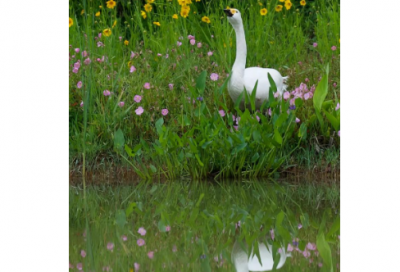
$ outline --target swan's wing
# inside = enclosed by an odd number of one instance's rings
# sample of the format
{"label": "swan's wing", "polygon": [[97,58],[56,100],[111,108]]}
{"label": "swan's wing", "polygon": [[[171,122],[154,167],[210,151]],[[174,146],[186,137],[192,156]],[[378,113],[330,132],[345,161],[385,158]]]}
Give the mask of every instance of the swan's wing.
{"label": "swan's wing", "polygon": [[274,69],[254,67],[250,67],[245,69],[243,82],[246,89],[250,94],[254,88],[255,84],[258,80],[256,99],[261,101],[268,100],[269,94],[270,84],[268,78],[268,73],[270,74],[274,81],[277,87],[278,92],[282,94],[286,87],[284,83],[284,79],[278,71]]}

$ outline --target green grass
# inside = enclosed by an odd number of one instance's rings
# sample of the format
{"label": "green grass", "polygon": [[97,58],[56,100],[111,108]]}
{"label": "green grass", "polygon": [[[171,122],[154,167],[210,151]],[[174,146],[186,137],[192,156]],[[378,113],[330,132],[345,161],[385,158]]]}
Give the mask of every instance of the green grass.
{"label": "green grass", "polygon": [[[266,241],[278,247],[281,243],[285,248],[295,238],[299,238],[299,248],[303,248],[308,242],[316,243],[318,231],[324,233],[330,249],[335,270],[340,257],[337,253],[339,249],[338,230],[333,229],[333,223],[340,215],[339,189],[336,185],[328,186],[316,186],[311,183],[283,186],[265,180],[261,182],[246,181],[241,183],[223,183],[219,184],[184,182],[177,181],[163,184],[157,183],[140,183],[134,186],[96,186],[87,188],[88,213],[84,212],[84,202],[81,189],[77,187],[70,187],[70,261],[75,267],[77,263],[83,263],[84,270],[90,270],[91,260],[96,271],[101,271],[103,267],[109,266],[115,271],[129,271],[135,262],[140,264],[141,271],[175,271],[179,270],[192,271],[235,271],[230,259],[233,243],[237,240],[244,240],[249,245],[254,245],[259,241]],[[300,253],[295,251],[280,271],[299,271],[304,268],[308,271],[322,271],[316,264],[323,263],[321,255],[317,256],[311,251],[312,264]],[[221,255],[224,261],[218,268],[214,257]],[[90,231],[83,237],[86,218],[89,223]],[[139,247],[136,243],[139,238],[145,239],[145,246]],[[142,237],[137,231],[142,226],[148,232]],[[106,249],[109,242],[115,243],[113,252]],[[241,231],[236,233],[235,224],[241,220]],[[149,259],[146,254],[150,251],[154,251],[154,259]],[[273,242],[269,233],[272,228],[276,234]],[[80,257],[81,250],[85,250],[88,255],[84,258]],[[283,223],[278,223],[278,217],[283,215]],[[164,232],[167,225],[171,227],[170,232]],[[122,235],[127,235],[127,241],[122,241]],[[303,226],[300,230],[297,226],[300,222]],[[178,252],[171,251],[175,245]],[[204,259],[199,257],[205,255]]]}
{"label": "green grass", "polygon": [[[245,176],[267,176],[295,164],[303,168],[313,169],[315,165],[323,168],[325,164],[339,164],[338,154],[340,142],[335,129],[325,115],[332,114],[340,120],[340,110],[335,112],[336,103],[340,101],[340,55],[339,30],[340,6],[337,1],[308,1],[304,8],[294,1],[292,9],[274,12],[279,1],[261,2],[263,7],[256,1],[203,1],[190,3],[190,15],[186,18],[172,19],[172,15],[181,13],[178,2],[157,0],[144,20],[139,11],[144,10],[142,1],[117,1],[117,8],[107,9],[105,3],[97,1],[70,2],[70,16],[75,22],[70,28],[70,94],[69,135],[71,165],[81,160],[84,152],[89,166],[115,157],[128,156],[124,150],[115,152],[115,135],[118,130],[123,131],[124,143],[131,148],[141,145],[141,152],[134,158],[128,158],[138,174],[147,179],[158,177],[173,179],[188,175],[194,179],[219,177],[226,178]],[[254,139],[246,137],[246,132],[239,132],[244,138],[235,142],[231,149],[219,151],[220,142],[204,151],[183,151],[189,158],[186,166],[179,158],[181,150],[164,149],[168,156],[156,154],[155,146],[160,139],[160,134],[156,127],[156,121],[163,117],[163,125],[168,131],[168,135],[182,136],[192,130],[194,135],[185,135],[189,145],[189,138],[208,137],[209,123],[216,124],[211,129],[220,139],[233,137],[229,131],[222,132],[222,125],[229,129],[233,127],[229,120],[222,122],[216,118],[220,109],[240,117],[245,113],[238,112],[223,86],[235,58],[235,35],[222,10],[228,5],[239,9],[243,15],[248,50],[247,66],[273,67],[289,77],[289,91],[293,90],[304,81],[310,87],[317,84],[326,64],[330,65],[327,100],[332,102],[325,107],[322,121],[317,119],[312,99],[305,101],[291,114],[302,121],[298,124],[287,124],[278,129],[283,138],[283,144],[263,144],[275,138],[268,125],[257,127],[255,123],[248,131],[258,130],[265,138],[258,149],[250,146]],[[215,160],[217,154],[235,153],[235,145],[247,145],[246,150],[236,154],[240,160],[228,159],[224,161]],[[276,161],[263,162],[259,161],[251,162],[250,154],[268,157],[269,152],[277,152]],[[196,90],[196,80],[203,70],[207,73],[204,91],[199,94]],[[319,146],[331,146],[332,153],[321,155],[310,142],[317,138]],[[298,131],[303,123],[307,132],[298,151]],[[195,35],[196,43],[201,42],[202,47],[192,46],[187,38],[188,34]],[[97,37],[107,27],[113,32],[109,37]],[[82,51],[88,52],[91,63],[85,66]],[[72,72],[73,64],[81,60],[81,67],[77,73]],[[210,81],[210,73],[218,73],[219,81]],[[265,6],[268,10],[267,16],[261,16],[259,10]],[[136,115],[135,110],[140,106],[145,109],[142,115]],[[208,24],[201,21],[202,16],[208,16],[212,22]],[[136,103],[133,99],[136,94],[142,96],[141,103]],[[204,102],[188,103],[201,95]],[[161,116],[161,109],[169,109],[168,116]],[[107,97],[103,95],[103,90],[109,90],[113,93]],[[143,87],[147,81],[152,87],[148,90]],[[105,61],[100,63],[95,60],[104,56]],[[137,69],[134,73],[129,72],[132,65]],[[202,105],[206,105],[202,112],[196,112]],[[83,83],[83,88],[76,88],[79,81]],[[122,108],[117,105],[122,101],[126,104]],[[152,22],[160,22],[161,26],[156,26]],[[105,45],[97,47],[99,40]],[[94,15],[101,10],[100,18]],[[79,48],[81,52],[75,53],[74,48]],[[172,91],[167,86],[174,83]],[[131,52],[137,55],[131,60]],[[318,47],[311,46],[314,42],[318,43]],[[210,51],[214,52],[212,56],[206,55]],[[129,45],[124,45],[124,40],[129,41]],[[336,45],[336,52],[330,49]],[[182,42],[182,46],[177,46],[178,41]],[[79,107],[83,100],[85,106]],[[149,150],[143,148],[147,143]],[[292,132],[286,133],[288,127]]]}

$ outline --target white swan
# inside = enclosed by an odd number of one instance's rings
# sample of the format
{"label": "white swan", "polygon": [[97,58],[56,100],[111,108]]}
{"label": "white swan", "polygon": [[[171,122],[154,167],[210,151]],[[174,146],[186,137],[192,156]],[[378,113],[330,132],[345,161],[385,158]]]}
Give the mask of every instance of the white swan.
{"label": "white swan", "polygon": [[[272,246],[267,243],[268,249],[264,243],[259,243],[259,248],[260,258],[262,263],[261,265],[256,255],[254,254],[253,248],[249,259],[247,254],[241,247],[237,241],[236,241],[233,247],[231,257],[234,264],[237,272],[260,271],[272,271],[274,262],[272,255]],[[284,248],[282,248],[281,255],[277,268],[278,269],[282,267],[286,261],[286,257],[291,257],[291,255],[285,252]]]}
{"label": "white swan", "polygon": [[[227,15],[228,20],[235,30],[236,36],[236,58],[232,70],[232,75],[228,83],[228,91],[234,103],[245,88],[250,95],[258,79],[258,83],[256,93],[256,107],[259,109],[263,102],[269,98],[269,94],[270,84],[268,78],[268,73],[271,75],[277,87],[277,91],[280,93],[280,97],[282,97],[282,93],[287,89],[285,83],[288,77],[282,77],[280,73],[275,69],[254,67],[245,68],[246,63],[247,49],[243,24],[240,12],[236,9],[225,9],[224,11]],[[243,101],[239,107],[243,108]]]}

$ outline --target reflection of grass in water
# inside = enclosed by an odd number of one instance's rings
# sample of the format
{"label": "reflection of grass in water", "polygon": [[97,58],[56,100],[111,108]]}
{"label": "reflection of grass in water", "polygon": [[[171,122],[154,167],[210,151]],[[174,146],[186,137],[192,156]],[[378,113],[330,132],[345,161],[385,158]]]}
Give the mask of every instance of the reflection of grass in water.
{"label": "reflection of grass in water", "polygon": [[[189,184],[181,182],[168,184],[139,184],[135,186],[120,186],[112,188],[107,186],[91,187],[87,189],[88,217],[91,227],[92,245],[96,271],[102,271],[103,267],[109,266],[115,271],[129,271],[135,262],[139,263],[142,271],[234,271],[230,259],[231,250],[236,238],[245,239],[249,244],[263,237],[270,237],[269,232],[271,228],[275,228],[275,241],[288,243],[284,233],[280,233],[276,220],[281,210],[286,214],[281,226],[290,233],[291,237],[299,237],[301,242],[316,242],[316,237],[322,218],[322,211],[328,207],[332,208],[331,216],[327,216],[327,227],[324,232],[329,230],[339,206],[338,187],[319,187],[308,185],[285,187],[263,183],[243,183],[239,185],[233,184],[223,186],[206,184]],[[87,259],[80,256],[81,249],[87,250],[82,234],[85,224],[84,204],[81,191],[71,187],[70,192],[70,262],[75,264],[82,262],[86,272],[88,266]],[[307,267],[307,271],[318,271],[317,264],[323,260],[312,256],[313,260],[312,264],[298,252],[293,252],[293,259],[288,259],[281,271],[298,271],[299,267]],[[331,245],[334,267],[338,262],[336,253],[339,244],[336,238]],[[213,257],[222,255],[224,262],[219,268]],[[143,237],[136,231],[142,226],[148,231]],[[241,232],[236,234],[235,223],[241,220]],[[145,239],[145,245],[140,247],[136,244],[139,238]],[[123,215],[129,206],[133,211],[125,219]],[[106,248],[109,242],[114,243],[113,253]],[[154,259],[150,259],[147,255],[150,251],[154,251]],[[165,232],[165,225],[171,225],[171,232]],[[121,235],[127,235],[128,241],[122,241]],[[297,230],[298,223],[303,223],[303,229]],[[304,221],[307,212],[309,220]],[[175,245],[178,251],[172,252]],[[337,237],[336,231],[332,237]]]}

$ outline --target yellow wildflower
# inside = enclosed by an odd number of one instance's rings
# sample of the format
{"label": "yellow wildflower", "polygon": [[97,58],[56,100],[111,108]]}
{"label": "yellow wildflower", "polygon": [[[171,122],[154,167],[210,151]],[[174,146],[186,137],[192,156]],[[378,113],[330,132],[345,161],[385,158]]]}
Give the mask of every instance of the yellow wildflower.
{"label": "yellow wildflower", "polygon": [[101,16],[100,15],[100,11],[99,11],[94,15],[97,17]]}
{"label": "yellow wildflower", "polygon": [[124,43],[124,45],[128,46],[129,45],[129,41],[127,40],[125,40]]}
{"label": "yellow wildflower", "polygon": [[127,66],[130,67],[131,67],[132,61],[128,61]]}
{"label": "yellow wildflower", "polygon": [[260,2],[257,3],[261,6],[262,6],[264,5]]}
{"label": "yellow wildflower", "polygon": [[82,16],[85,12],[84,8],[81,12],[81,14]]}
{"label": "yellow wildflower", "polygon": [[174,19],[178,19],[178,15],[176,14],[175,14],[171,17]]}
{"label": "yellow wildflower", "polygon": [[260,13],[263,17],[264,16],[267,14],[267,10],[268,9],[264,8],[260,10]]}
{"label": "yellow wildflower", "polygon": [[278,0],[281,2],[285,2],[287,0]]}
{"label": "yellow wildflower", "polygon": [[100,5],[99,8],[102,9],[102,5]]}
{"label": "yellow wildflower", "polygon": [[144,8],[146,12],[150,12],[152,9],[152,8],[151,4],[148,4],[144,5]]}
{"label": "yellow wildflower", "polygon": [[161,26],[159,22],[153,22],[153,24],[159,26],[160,27]]}
{"label": "yellow wildflower", "polygon": [[292,6],[292,4],[290,0],[286,0],[288,1],[285,1],[285,7],[288,11]]}
{"label": "yellow wildflower", "polygon": [[110,1],[106,2],[107,6],[107,8],[112,9],[116,6],[116,2],[113,0],[108,0]]}
{"label": "yellow wildflower", "polygon": [[113,29],[117,24],[117,20],[115,20],[112,26]]}
{"label": "yellow wildflower", "polygon": [[185,18],[189,15],[190,9],[190,7],[188,6],[182,6],[181,10],[180,15]]}
{"label": "yellow wildflower", "polygon": [[300,3],[303,7],[304,6],[306,5],[306,1],[305,0],[301,0]]}
{"label": "yellow wildflower", "polygon": [[73,24],[73,19],[71,18],[69,18],[69,26],[70,28]]}
{"label": "yellow wildflower", "polygon": [[283,7],[282,5],[278,5],[275,7],[275,11],[278,12],[282,11]]}
{"label": "yellow wildflower", "polygon": [[111,35],[112,33],[111,29],[107,28],[109,29],[104,29],[103,31],[103,35],[107,37]]}
{"label": "yellow wildflower", "polygon": [[202,17],[202,21],[209,24],[211,22],[209,18],[207,16],[203,16],[205,17]]}
{"label": "yellow wildflower", "polygon": [[145,11],[141,11],[141,15],[143,18],[144,19],[148,18],[147,17],[147,15]]}
{"label": "yellow wildflower", "polygon": [[196,0],[196,2],[200,2],[202,0]]}
{"label": "yellow wildflower", "polygon": [[146,2],[150,4],[154,2],[156,0],[146,0]]}

